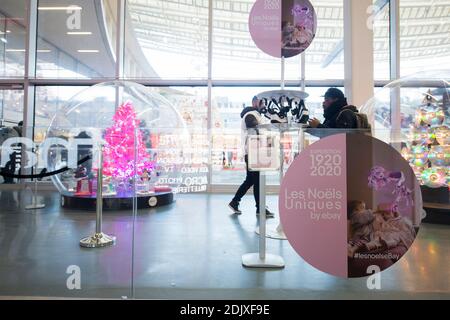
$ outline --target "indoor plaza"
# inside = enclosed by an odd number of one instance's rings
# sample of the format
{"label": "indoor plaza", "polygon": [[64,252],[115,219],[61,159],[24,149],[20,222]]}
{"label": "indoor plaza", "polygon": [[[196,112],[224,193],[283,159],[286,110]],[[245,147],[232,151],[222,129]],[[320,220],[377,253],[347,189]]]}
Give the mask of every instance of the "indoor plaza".
{"label": "indoor plaza", "polygon": [[0,0],[0,299],[222,299],[255,300],[352,299],[450,299],[450,0]]}

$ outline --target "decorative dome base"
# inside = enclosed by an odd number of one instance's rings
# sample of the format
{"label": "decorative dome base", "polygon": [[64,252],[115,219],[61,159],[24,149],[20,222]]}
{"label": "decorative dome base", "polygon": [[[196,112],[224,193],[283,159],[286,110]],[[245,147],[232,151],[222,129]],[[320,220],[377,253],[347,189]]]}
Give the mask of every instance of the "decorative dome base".
{"label": "decorative dome base", "polygon": [[448,187],[435,188],[431,188],[426,186],[421,186],[422,195],[423,199],[423,207],[427,214],[425,218],[421,221],[428,223],[450,224],[450,214],[449,216],[450,208],[449,200],[450,198],[450,191]]}
{"label": "decorative dome base", "polygon": [[[171,192],[159,192],[157,193],[137,194],[136,198],[137,208],[135,209],[145,209],[154,208],[170,204],[174,202],[174,194]],[[77,196],[69,194],[61,194],[61,206],[68,209],[89,210],[95,211],[96,207],[96,195],[82,196]],[[116,195],[114,196],[103,196],[103,211],[124,210],[132,210],[134,197],[131,194],[129,197]]]}

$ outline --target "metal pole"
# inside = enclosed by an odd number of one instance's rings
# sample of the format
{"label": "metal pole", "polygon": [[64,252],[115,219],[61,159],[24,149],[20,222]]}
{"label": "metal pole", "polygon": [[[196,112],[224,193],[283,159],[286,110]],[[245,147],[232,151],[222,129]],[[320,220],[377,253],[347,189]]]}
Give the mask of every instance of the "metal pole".
{"label": "metal pole", "polygon": [[[391,0],[389,4],[390,14],[390,66],[390,80],[393,81],[400,78],[400,13],[399,7],[400,5],[398,0]],[[396,87],[391,89],[390,96],[391,120],[391,146],[400,151],[401,149],[401,104],[400,89]]]}
{"label": "metal pole", "polygon": [[[37,31],[38,17],[38,0],[30,0],[25,2],[27,14],[26,20],[27,28],[25,28],[25,50],[24,73],[23,91],[24,95],[23,108],[23,117],[22,136],[34,141],[34,119],[35,97],[35,84],[30,83],[30,79],[35,78],[36,60]],[[26,152],[25,148],[22,148],[21,167],[21,173],[26,174],[31,173],[31,169],[25,169],[26,163]],[[25,184],[26,183],[25,179],[20,179],[21,183]]]}
{"label": "metal pole", "polygon": [[124,75],[124,53],[125,31],[125,0],[119,0],[117,8],[117,18],[116,25],[117,29],[116,40],[115,57],[116,55],[115,74],[115,79],[120,80]]}
{"label": "metal pole", "polygon": [[301,89],[304,93],[305,90],[306,72],[306,60],[305,53],[304,51],[301,55]]}
{"label": "metal pole", "polygon": [[101,146],[100,145],[99,156],[98,172],[97,177],[97,207],[96,228],[96,233],[98,234],[102,232],[102,219],[103,197],[102,193],[103,169],[103,147]]}
{"label": "metal pole", "polygon": [[207,130],[208,152],[208,177],[207,192],[210,193],[212,192],[212,177],[213,173],[212,158],[213,135],[212,104],[212,72],[213,50],[212,40],[213,36],[213,1],[209,0],[208,5],[208,75],[207,86],[208,90],[207,119]]}
{"label": "metal pole", "polygon": [[284,90],[285,88],[285,59],[284,55],[281,59],[281,90]]}
{"label": "metal pole", "polygon": [[80,247],[92,248],[103,247],[115,244],[116,240],[116,236],[110,236],[102,232],[102,213],[103,199],[102,192],[103,158],[103,146],[99,144],[99,159],[97,179],[97,190],[96,225],[96,230],[93,236],[86,237],[80,240]]}
{"label": "metal pole", "polygon": [[284,151],[283,140],[285,132],[285,130],[281,129],[280,130],[280,167],[279,180],[280,178],[279,184],[280,182],[280,185],[284,175]]}

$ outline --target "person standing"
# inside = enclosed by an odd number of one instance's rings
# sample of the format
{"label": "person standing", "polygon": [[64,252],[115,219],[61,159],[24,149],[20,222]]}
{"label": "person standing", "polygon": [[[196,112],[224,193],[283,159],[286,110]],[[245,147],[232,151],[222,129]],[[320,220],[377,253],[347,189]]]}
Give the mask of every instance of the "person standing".
{"label": "person standing", "polygon": [[[229,203],[229,207],[233,212],[235,214],[241,214],[242,212],[239,208],[239,204],[242,198],[252,186],[256,205],[256,213],[258,216],[260,211],[259,204],[259,191],[260,187],[259,182],[259,172],[255,171],[249,171],[248,162],[248,133],[249,129],[254,129],[259,125],[263,124],[263,117],[261,114],[261,110],[262,106],[259,100],[255,95],[252,100],[252,107],[245,107],[241,113],[241,125],[242,139],[241,141],[244,145],[244,149],[246,168],[246,178],[237,191],[231,202]],[[266,208],[266,218],[273,218],[275,215]]]}
{"label": "person standing", "polygon": [[[17,168],[19,168],[19,174],[20,176],[21,158],[21,144],[16,144],[12,147],[13,151],[9,155],[9,159],[6,163],[4,168],[0,168],[0,175],[3,175],[4,184],[11,184],[15,183],[14,180],[14,176],[16,173]],[[14,138],[22,136],[22,128],[24,122],[20,121],[17,126],[5,128],[2,130],[7,133],[4,135],[8,138]]]}
{"label": "person standing", "polygon": [[309,121],[309,126],[312,128],[332,128],[353,129],[358,127],[357,119],[355,113],[359,112],[356,107],[352,105],[348,105],[347,100],[342,91],[336,88],[329,88],[326,92],[324,96],[324,100],[322,105],[324,110],[324,121],[322,125],[318,119],[314,118]]}

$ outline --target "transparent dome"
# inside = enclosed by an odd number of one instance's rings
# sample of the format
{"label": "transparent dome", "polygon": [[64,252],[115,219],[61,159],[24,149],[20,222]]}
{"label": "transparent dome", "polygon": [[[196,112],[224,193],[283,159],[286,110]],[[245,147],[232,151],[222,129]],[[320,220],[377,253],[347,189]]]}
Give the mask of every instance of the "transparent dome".
{"label": "transparent dome", "polygon": [[184,148],[189,145],[189,138],[182,118],[174,107],[167,99],[139,84],[121,81],[114,81],[94,85],[71,98],[69,102],[56,113],[47,131],[46,139],[59,138],[58,143],[52,141],[47,158],[47,171],[63,170],[58,174],[51,177],[60,193],[74,195],[89,196],[95,193],[98,169],[100,162],[100,150],[102,150],[103,182],[103,196],[131,196],[137,193],[146,194],[167,191],[175,192],[183,180],[181,167],[185,158]]}
{"label": "transparent dome", "polygon": [[421,184],[433,188],[450,186],[450,70],[438,70],[418,73],[392,82],[375,93],[374,97],[367,102],[360,111],[367,114],[372,124],[374,136],[393,146],[408,160]]}

